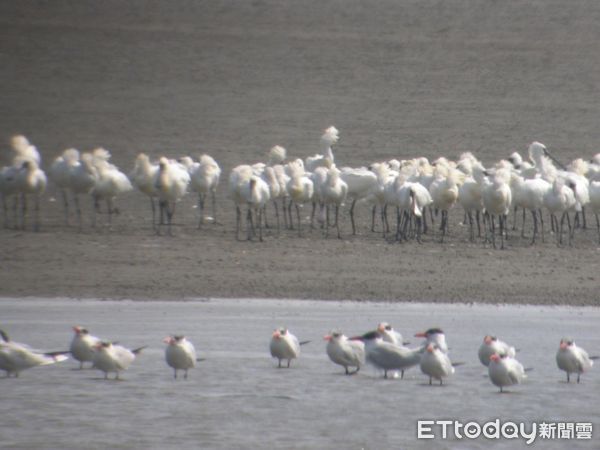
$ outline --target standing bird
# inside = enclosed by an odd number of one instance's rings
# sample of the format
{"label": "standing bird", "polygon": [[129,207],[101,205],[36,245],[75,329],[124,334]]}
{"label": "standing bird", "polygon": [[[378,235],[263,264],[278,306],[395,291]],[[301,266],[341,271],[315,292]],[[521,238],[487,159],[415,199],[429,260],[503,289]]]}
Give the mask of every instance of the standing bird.
{"label": "standing bird", "polygon": [[[298,235],[301,236],[301,230],[300,207],[313,200],[314,186],[313,182],[305,172],[303,167],[301,164],[293,163],[289,163],[290,177],[286,187],[291,200],[289,204],[294,203],[298,222]],[[291,212],[290,210],[290,225],[291,223]]]}
{"label": "standing bird", "polygon": [[475,239],[473,216],[474,211],[478,229],[478,236],[481,237],[480,216],[484,207],[482,197],[482,189],[485,181],[484,168],[481,163],[477,161],[472,166],[472,173],[459,188],[459,203],[462,205],[469,222],[470,234],[470,240],[472,243]]}
{"label": "standing bird", "polygon": [[486,215],[489,219],[489,230],[491,235],[491,239],[494,249],[496,246],[495,217],[498,217],[501,240],[501,249],[504,249],[504,239],[506,231],[507,218],[512,202],[512,192],[509,185],[510,177],[510,171],[506,169],[501,169],[495,171],[493,182],[485,184],[482,191],[482,197]]}
{"label": "standing bird", "polygon": [[119,373],[122,371],[127,369],[132,364],[136,357],[145,348],[145,346],[132,350],[130,350],[120,345],[105,341],[102,341],[95,345],[95,352],[93,362],[93,367],[105,373],[104,379],[108,379],[108,373],[115,372],[115,379],[119,379]]}
{"label": "standing bird", "polygon": [[577,346],[572,340],[564,338],[560,342],[559,350],[557,351],[556,358],[557,364],[559,369],[565,371],[567,375],[567,382],[570,382],[570,373],[577,373],[577,383],[580,383],[580,375],[584,372],[590,369],[593,365],[593,357],[589,357],[588,353],[583,349]]}
{"label": "standing bird", "polygon": [[526,378],[525,370],[520,362],[509,356],[495,353],[490,358],[490,362],[488,366],[488,371],[491,382],[500,388],[500,392],[502,393],[504,387],[519,384]]}
{"label": "standing bird", "polygon": [[[544,204],[550,213],[553,229],[557,231],[557,245],[561,245],[565,218],[569,228],[568,235],[568,243],[571,244],[572,234],[572,227],[568,213],[572,210],[575,210],[577,203],[574,190],[577,186],[569,181],[566,185],[564,180],[560,178],[556,178],[552,184],[552,188],[547,191],[544,197]],[[560,225],[556,215],[561,214]]]}
{"label": "standing bird", "polygon": [[94,357],[96,352],[95,347],[102,341],[97,337],[91,335],[87,329],[80,326],[74,326],[73,329],[75,334],[74,335],[70,345],[70,352],[74,359],[80,362],[80,370],[83,369],[84,362],[93,362]]}
{"label": "standing bird", "polygon": [[55,159],[50,168],[49,173],[50,178],[60,191],[63,198],[63,204],[65,216],[65,225],[69,226],[69,205],[67,192],[70,188],[71,174],[75,167],[79,166],[79,151],[73,148],[70,148],[63,151],[63,153]]}
{"label": "standing bird", "polygon": [[504,355],[514,358],[516,354],[515,348],[511,346],[494,336],[486,335],[478,351],[478,356],[480,361],[484,366],[488,367],[490,363],[490,358],[493,354]]}
{"label": "standing bird", "polygon": [[18,165],[27,160],[33,160],[38,166],[41,165],[41,157],[39,152],[35,146],[31,144],[25,136],[21,135],[16,135],[11,137],[10,144],[13,151],[13,156],[12,161],[13,165]]}
{"label": "standing bird", "polygon": [[[176,161],[170,161],[165,157],[161,157],[159,161],[159,170],[155,185],[159,201],[159,206],[161,217],[164,211],[167,218],[168,234],[172,236],[172,219],[175,211],[176,203],[180,201],[186,193],[190,178],[188,171],[184,166]],[[157,234],[160,234],[160,224],[157,229]]]}
{"label": "standing bird", "polygon": [[162,341],[168,345],[165,349],[165,358],[168,365],[174,369],[174,378],[177,379],[177,370],[184,370],[184,379],[187,379],[188,373],[188,369],[194,368],[197,360],[196,351],[193,344],[183,336],[168,336]]}
{"label": "standing bird", "polygon": [[351,339],[355,340],[359,340],[365,343],[365,350],[366,360],[375,366],[375,367],[384,371],[384,378],[388,379],[388,371],[403,371],[419,364],[421,355],[421,349],[412,349],[384,341],[378,332],[374,331]]}
{"label": "standing bird", "polygon": [[[151,205],[152,215],[152,222],[153,230],[157,230],[156,217],[156,213],[155,198],[157,197],[158,193],[156,185],[159,169],[159,165],[155,162],[151,162],[149,157],[143,153],[137,155],[134,165],[134,167],[128,176],[133,185],[141,192],[149,197]],[[162,216],[160,220],[162,224]]]}
{"label": "standing bird", "polygon": [[112,226],[112,213],[118,213],[118,209],[114,207],[114,201],[117,196],[121,194],[132,190],[133,188],[129,178],[114,165],[108,162],[111,154],[103,148],[94,150],[94,164],[97,170],[97,176],[92,193],[94,200],[94,206],[93,227],[96,223],[96,215],[99,210],[99,205],[102,200],[106,202],[108,217],[108,225]]}
{"label": "standing bird", "polygon": [[591,181],[589,187],[590,203],[590,207],[595,216],[597,226],[598,238],[598,242],[600,245],[600,216],[599,218],[600,210],[600,181]]}
{"label": "standing bird", "polygon": [[213,223],[216,223],[216,192],[219,182],[221,174],[221,169],[216,161],[210,155],[202,154],[199,158],[199,163],[193,165],[189,175],[191,179],[190,183],[192,190],[198,193],[198,202],[199,218],[198,229],[204,222],[204,206],[206,197],[210,192],[212,204]]}
{"label": "standing bird", "polygon": [[335,224],[337,231],[337,235],[338,239],[341,239],[339,224],[339,208],[344,202],[346,198],[348,190],[348,186],[340,177],[340,172],[335,166],[328,169],[326,181],[322,188],[322,197],[326,209],[325,224],[326,232],[325,236],[327,237],[329,226],[329,216],[330,206],[335,208]]}
{"label": "standing bird", "polygon": [[442,215],[440,229],[442,233],[441,242],[443,243],[444,238],[447,233],[449,228],[448,221],[449,210],[454,207],[458,199],[459,191],[460,172],[457,170],[439,163],[435,170],[435,177],[429,188],[434,207],[438,210],[441,210]]}
{"label": "standing bird", "polygon": [[[324,340],[328,341],[326,348],[327,354],[332,362],[345,368],[345,375],[357,374],[362,364],[364,364],[365,356],[365,347],[362,341],[354,340],[350,340],[342,333],[338,331],[334,331],[324,337]],[[349,371],[348,367],[357,367],[353,373]]]}
{"label": "standing bird", "polygon": [[415,334],[415,337],[419,337],[427,339],[423,347],[424,348],[431,343],[437,346],[438,349],[444,353],[448,353],[448,348],[447,346],[444,332],[439,328],[431,328],[426,331]]}
{"label": "standing bird", "polygon": [[352,200],[351,206],[349,211],[352,227],[352,234],[356,235],[356,228],[354,214],[354,210],[356,203],[375,195],[378,188],[377,176],[371,171],[365,168],[350,168],[346,167],[341,169],[340,178],[348,185],[347,197]]}
{"label": "standing bird", "polygon": [[270,352],[272,357],[278,359],[278,368],[281,368],[281,361],[285,359],[287,362],[287,368],[290,367],[291,360],[299,357],[300,351],[300,346],[309,342],[310,341],[299,342],[296,336],[291,333],[285,328],[279,328],[274,331],[270,343]]}
{"label": "standing bird", "polygon": [[44,352],[35,350],[24,344],[18,343],[11,340],[6,332],[0,329],[0,369],[6,372],[7,379],[12,373],[17,378],[21,371],[34,367],[42,365],[48,365],[63,361],[69,358],[62,352]]}
{"label": "standing bird", "polygon": [[444,378],[456,372],[447,354],[443,352],[434,344],[429,343],[420,359],[420,368],[423,373],[429,376],[429,384],[432,385],[432,379],[435,379],[439,381],[441,386]]}
{"label": "standing bird", "polygon": [[306,170],[309,172],[313,172],[318,167],[331,167],[335,162],[333,153],[331,147],[339,141],[339,132],[333,125],[323,131],[320,141],[320,153],[306,158]]}
{"label": "standing bird", "polygon": [[22,220],[21,224],[24,231],[25,227],[25,220],[27,209],[27,196],[30,195],[34,197],[34,208],[33,231],[39,231],[40,225],[40,201],[41,197],[45,191],[47,184],[47,178],[43,170],[40,169],[35,159],[27,159],[22,162],[21,170],[17,173],[16,182],[17,191],[21,194]]}
{"label": "standing bird", "polygon": [[88,195],[93,190],[99,177],[98,171],[93,162],[94,158],[91,153],[85,153],[81,155],[79,164],[74,166],[70,174],[70,180],[69,187],[72,192],[77,214],[79,231],[82,231],[82,219],[81,210],[79,202],[79,195],[82,194]]}

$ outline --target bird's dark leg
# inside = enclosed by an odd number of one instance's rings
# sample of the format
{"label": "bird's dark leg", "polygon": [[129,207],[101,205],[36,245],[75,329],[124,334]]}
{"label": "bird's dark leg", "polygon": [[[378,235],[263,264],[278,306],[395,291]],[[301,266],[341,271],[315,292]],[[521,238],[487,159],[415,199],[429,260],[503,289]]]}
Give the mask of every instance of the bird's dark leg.
{"label": "bird's dark leg", "polygon": [[298,236],[301,236],[301,225],[300,214],[299,205],[297,204],[295,204],[296,211],[297,215],[298,229]]}
{"label": "bird's dark leg", "polygon": [[372,219],[371,232],[374,232],[375,230],[375,224],[376,210],[376,206],[375,204],[372,208]]}
{"label": "bird's dark leg", "polygon": [[337,231],[337,235],[338,239],[341,239],[341,235],[339,223],[339,206],[337,203],[335,206],[335,220]]}
{"label": "bird's dark leg", "polygon": [[353,199],[350,210],[350,215],[352,227],[352,234],[355,235],[356,235],[356,230],[354,216],[354,208],[356,203],[356,199],[357,198]]}

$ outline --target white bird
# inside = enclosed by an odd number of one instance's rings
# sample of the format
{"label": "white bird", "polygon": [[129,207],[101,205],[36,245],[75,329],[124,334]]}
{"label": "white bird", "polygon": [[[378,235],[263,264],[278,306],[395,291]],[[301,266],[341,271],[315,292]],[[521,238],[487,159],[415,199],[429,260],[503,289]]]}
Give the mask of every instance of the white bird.
{"label": "white bird", "polygon": [[263,213],[266,205],[270,199],[270,194],[269,187],[265,181],[259,176],[252,175],[246,184],[241,187],[241,194],[247,206],[247,237],[250,241],[255,232],[254,227],[253,214],[256,218],[258,223],[259,235],[259,241],[263,241],[262,229]]}
{"label": "white bird", "polygon": [[504,249],[504,239],[506,231],[506,224],[507,218],[512,202],[512,192],[509,185],[510,177],[510,171],[506,169],[500,169],[495,172],[492,182],[484,185],[482,192],[482,197],[484,206],[486,213],[486,217],[489,217],[489,229],[491,236],[491,240],[494,248],[496,248],[495,216],[498,217],[501,240],[501,248]]}
{"label": "white bird", "polygon": [[[287,191],[290,197],[291,201],[295,206],[298,224],[298,233],[301,237],[301,229],[300,208],[304,206],[307,203],[312,201],[314,192],[314,185],[312,180],[305,172],[302,165],[295,163],[291,163],[288,165],[290,172],[290,178],[287,184]],[[290,214],[290,224],[291,222],[291,212]]]}
{"label": "white bird", "polygon": [[105,341],[102,341],[95,345],[95,350],[93,362],[93,367],[105,373],[105,379],[108,379],[108,373],[115,372],[115,379],[119,379],[119,373],[127,369],[132,364],[136,357],[146,346],[131,350],[130,350],[120,345]]}
{"label": "white bird", "polygon": [[507,355],[500,355],[496,353],[490,357],[490,362],[488,366],[488,371],[491,382],[500,388],[500,392],[504,392],[503,387],[519,384],[526,378],[525,370],[521,363],[515,359]]}
{"label": "white bird", "polygon": [[[139,153],[136,158],[133,169],[129,174],[129,178],[133,185],[142,193],[149,197],[152,211],[152,225],[155,232],[157,228],[156,219],[156,215],[155,198],[157,197],[158,193],[156,186],[159,169],[159,166],[157,162],[151,162],[149,157],[144,153]],[[162,223],[162,217],[160,219]]]}
{"label": "white bird", "polygon": [[324,166],[319,166],[310,174],[306,173],[305,175],[309,177],[313,184],[312,211],[311,209],[310,221],[311,229],[314,229],[314,217],[318,204],[319,210],[318,220],[322,229],[324,225],[325,216],[324,211],[324,202],[323,193],[324,187],[327,182],[329,168]]}
{"label": "white bird", "polygon": [[435,379],[439,381],[441,386],[444,378],[456,372],[447,354],[443,352],[434,344],[430,343],[426,348],[420,359],[420,368],[423,373],[429,376],[429,384],[432,385],[432,379]]}
{"label": "white bird", "polygon": [[79,164],[80,155],[78,150],[73,148],[68,148],[59,156],[55,158],[49,170],[49,176],[50,178],[60,191],[63,198],[63,204],[65,216],[65,224],[69,226],[69,211],[68,192],[70,188],[71,178],[71,174],[73,171]]}
{"label": "white bird", "polygon": [[[573,189],[575,189],[575,184],[569,182],[566,186],[563,178],[556,178],[552,184],[552,188],[547,191],[544,197],[544,205],[550,213],[551,219],[553,223],[553,227],[557,232],[557,244],[561,246],[562,242],[563,233],[565,218],[569,227],[568,236],[568,241],[571,245],[572,233],[572,229],[570,219],[568,213],[576,208],[577,203]],[[557,217],[558,213],[561,215],[560,224]]]}
{"label": "white bird", "polygon": [[[163,156],[159,161],[159,170],[155,185],[159,200],[160,214],[165,213],[167,218],[168,234],[172,235],[171,229],[173,216],[175,211],[176,203],[180,201],[186,193],[190,178],[188,171],[183,165],[176,161],[170,160]],[[160,234],[160,224],[157,229],[157,234]]]}
{"label": "white bird", "polygon": [[79,202],[79,195],[82,194],[88,195],[93,189],[99,176],[93,161],[95,157],[90,153],[83,153],[78,164],[74,166],[70,174],[70,180],[69,187],[73,195],[78,221],[79,230],[81,231],[82,227],[82,223],[81,210]]}
{"label": "white bird", "polygon": [[[280,228],[279,207],[277,201],[281,198],[283,199],[285,196],[279,179],[276,170],[271,166],[266,166],[263,172],[261,177],[263,181],[267,184],[269,191],[269,197],[273,204],[275,212],[277,228],[277,231],[279,234]],[[265,221],[265,225],[268,226],[267,223],[266,206],[265,208],[264,215]]]}
{"label": "white bird", "polygon": [[590,203],[590,207],[595,216],[596,220],[598,235],[598,242],[600,245],[600,220],[599,216],[600,212],[600,181],[591,181],[589,187]]}
{"label": "white bird", "polygon": [[[335,331],[323,337],[328,342],[326,348],[327,354],[332,362],[345,368],[346,375],[354,374],[358,372],[365,359],[365,348],[363,342],[356,340],[351,340],[342,333],[338,331]],[[353,373],[349,371],[348,367],[357,367]]]}
{"label": "white bird", "polygon": [[123,193],[131,191],[133,188],[129,178],[114,165],[108,162],[110,155],[108,151],[102,148],[98,148],[93,151],[94,158],[93,161],[97,171],[97,177],[91,193],[94,199],[94,204],[93,227],[96,223],[96,215],[99,210],[99,204],[103,199],[106,203],[108,216],[108,224],[112,226],[112,214],[120,211],[114,207],[114,201],[116,197]]}
{"label": "white bird", "polygon": [[352,225],[352,234],[356,235],[356,228],[354,216],[354,209],[357,202],[368,199],[370,197],[375,194],[378,186],[377,177],[373,172],[365,168],[352,168],[346,167],[341,169],[340,178],[348,185],[347,197],[352,200],[351,206],[349,211]]}
{"label": "white bird", "polygon": [[402,346],[404,343],[402,334],[394,329],[389,323],[385,322],[380,322],[377,327],[377,331],[381,336],[384,341],[393,343],[394,344]]}
{"label": "white bird", "polygon": [[552,185],[542,178],[526,179],[514,172],[511,175],[511,180],[510,185],[512,193],[512,198],[515,211],[519,207],[523,208],[523,224],[521,236],[524,237],[525,211],[527,210],[531,211],[534,223],[534,229],[531,243],[534,244],[538,231],[538,221],[541,226],[542,243],[544,238],[542,207],[544,206],[544,198]]}
{"label": "white bird", "polygon": [[393,185],[396,181],[399,174],[395,171],[391,170],[387,163],[375,163],[370,166],[370,170],[375,174],[377,181],[377,187],[375,191],[371,196],[371,201],[375,203],[372,210],[372,222],[371,231],[374,231],[375,227],[375,217],[377,205],[378,207],[379,205],[382,224],[382,236],[385,238],[387,232],[389,232],[389,224],[387,220],[387,202],[394,199],[395,190],[393,189]]}
{"label": "white bird", "polygon": [[193,344],[184,336],[169,336],[164,339],[164,342],[168,345],[165,349],[165,358],[167,363],[174,371],[174,378],[176,379],[178,370],[184,370],[184,379],[187,379],[188,374],[188,370],[195,367],[197,359],[196,351]]}
{"label": "white bird", "polygon": [[506,355],[510,357],[514,358],[516,354],[515,348],[506,343],[494,336],[486,335],[478,351],[478,356],[481,363],[485,366],[489,366],[490,358],[493,354]]}
{"label": "white bird", "polygon": [[301,344],[296,336],[294,335],[285,328],[279,328],[273,332],[270,343],[270,352],[272,357],[278,359],[278,368],[281,368],[281,360],[287,360],[287,367],[290,367],[291,360],[299,357]]}
{"label": "white bird", "polygon": [[322,166],[329,167],[335,163],[333,153],[331,147],[339,141],[339,132],[333,125],[323,131],[320,141],[320,153],[306,159],[306,169],[308,172],[312,172],[318,167]]}
{"label": "white bird", "polygon": [[362,341],[365,345],[366,360],[378,368],[384,371],[384,378],[388,378],[388,371],[403,371],[419,364],[421,353],[421,349],[412,349],[384,341],[378,332],[374,331],[351,339],[357,339]]}
{"label": "white bird", "polygon": [[565,371],[567,375],[567,382],[570,382],[570,373],[577,373],[577,383],[579,383],[581,374],[592,368],[594,361],[583,348],[579,347],[571,340],[564,338],[566,339],[561,339],[559,348],[556,355],[556,361],[559,369]]}
{"label": "white bird", "polygon": [[279,145],[275,145],[269,150],[268,157],[268,161],[267,165],[270,166],[280,165],[284,163],[287,157],[287,150],[283,147]]}
{"label": "white bird", "polygon": [[484,207],[482,197],[482,191],[485,179],[485,170],[481,163],[478,161],[471,165],[471,176],[467,177],[462,185],[459,186],[459,195],[458,200],[465,212],[469,221],[470,233],[470,241],[473,242],[475,238],[473,216],[475,212],[479,238],[481,236],[480,221],[480,215]]}
{"label": "white bird", "polygon": [[91,335],[87,329],[80,326],[73,326],[74,335],[70,345],[70,353],[74,359],[80,362],[80,369],[83,369],[83,364],[86,362],[93,362],[94,356],[96,351],[95,348],[101,341],[98,337]]}
{"label": "white bird", "polygon": [[193,191],[198,193],[199,222],[198,227],[199,229],[204,221],[204,205],[206,197],[210,192],[211,197],[213,214],[212,221],[216,224],[216,192],[220,179],[221,173],[221,169],[217,162],[210,156],[206,154],[202,154],[199,158],[199,163],[193,165],[190,171],[190,185]]}
{"label": "white bird", "polygon": [[459,188],[460,172],[457,170],[438,163],[435,168],[434,179],[429,188],[430,193],[433,201],[433,206],[442,212],[442,216],[440,228],[442,232],[441,242],[443,243],[444,238],[448,231],[448,218],[449,210],[455,206],[459,196]]}
{"label": "white bird", "polygon": [[430,344],[434,344],[438,349],[444,353],[448,353],[448,347],[446,341],[444,332],[439,328],[432,328],[422,332],[416,333],[415,337],[425,338],[426,340],[425,345],[424,343],[423,348]]}
{"label": "white bird", "polygon": [[47,178],[43,170],[40,169],[35,159],[25,159],[22,163],[21,168],[17,174],[16,179],[16,186],[18,191],[21,195],[22,229],[25,229],[25,220],[27,209],[27,200],[28,196],[33,196],[34,202],[34,208],[33,231],[39,231],[40,225],[40,201],[41,197],[45,191],[47,184]]}
{"label": "white bird", "polygon": [[[250,179],[254,174],[251,166],[247,165],[238,165],[231,170],[229,177],[229,190],[230,196],[235,205],[236,211],[236,239],[239,239],[239,235],[241,227],[241,207],[246,206],[247,202],[245,194],[247,192]],[[246,227],[249,227],[248,222]]]}
{"label": "white bird", "polygon": [[12,341],[5,331],[0,330],[0,370],[4,370],[9,378],[13,373],[15,377],[18,377],[21,371],[34,367],[42,365],[48,365],[63,361],[69,358],[62,352],[44,352],[35,350],[24,344]]}
{"label": "white bird", "polygon": [[16,135],[11,137],[10,144],[13,151],[13,157],[12,161],[13,165],[18,165],[27,160],[33,160],[38,166],[41,165],[41,157],[39,152],[35,146],[31,144],[25,136],[21,135]]}
{"label": "white bird", "polygon": [[334,207],[335,211],[335,220],[334,224],[337,230],[337,236],[340,240],[341,238],[339,223],[339,208],[344,202],[346,198],[348,190],[348,186],[340,177],[340,172],[335,166],[328,169],[326,181],[322,188],[322,198],[326,209],[325,224],[325,235],[327,238],[329,227],[329,212],[331,207]]}

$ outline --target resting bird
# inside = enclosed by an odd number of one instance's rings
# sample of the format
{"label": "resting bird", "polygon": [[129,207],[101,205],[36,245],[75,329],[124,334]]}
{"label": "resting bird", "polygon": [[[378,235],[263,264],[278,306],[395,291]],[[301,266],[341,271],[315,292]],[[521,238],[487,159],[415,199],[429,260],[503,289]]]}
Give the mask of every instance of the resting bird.
{"label": "resting bird", "polygon": [[115,379],[119,379],[119,373],[122,371],[127,369],[133,362],[137,356],[145,346],[132,350],[130,350],[120,345],[105,341],[103,341],[96,344],[93,362],[93,367],[105,373],[105,379],[108,379],[108,373],[113,372],[115,373]]}
{"label": "resting bird", "polygon": [[0,329],[0,370],[5,370],[8,379],[13,373],[16,378],[21,371],[37,366],[53,364],[68,359],[64,352],[44,352],[35,350],[24,344],[11,341],[7,333]]}
{"label": "resting bird", "polygon": [[177,379],[177,370],[184,370],[184,379],[187,379],[188,373],[188,369],[194,368],[197,361],[196,351],[194,345],[184,336],[169,336],[164,339],[164,342],[168,345],[165,349],[165,358],[168,365],[174,369],[174,378]]}

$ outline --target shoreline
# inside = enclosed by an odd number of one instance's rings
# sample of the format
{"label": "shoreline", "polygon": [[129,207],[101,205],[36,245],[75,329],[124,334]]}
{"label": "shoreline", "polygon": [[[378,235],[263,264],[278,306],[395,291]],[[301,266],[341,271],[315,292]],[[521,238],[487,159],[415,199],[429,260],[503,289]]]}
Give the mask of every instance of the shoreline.
{"label": "shoreline", "polygon": [[540,303],[505,303],[465,302],[457,301],[453,302],[435,301],[409,301],[399,300],[395,301],[375,300],[353,300],[296,298],[228,297],[213,297],[199,298],[195,297],[174,299],[148,298],[114,298],[104,297],[100,298],[88,297],[60,297],[26,296],[22,297],[0,296],[0,302],[34,302],[38,301],[45,302],[59,302],[102,303],[166,303],[195,303],[202,304],[215,302],[220,303],[285,303],[297,304],[306,303],[331,303],[365,305],[391,305],[395,307],[402,305],[411,308],[429,307],[431,306],[477,308],[506,308],[514,307],[521,308],[584,309],[600,310],[600,305],[584,304]]}

